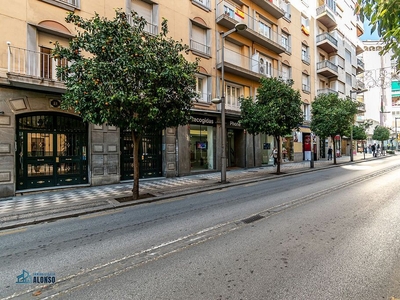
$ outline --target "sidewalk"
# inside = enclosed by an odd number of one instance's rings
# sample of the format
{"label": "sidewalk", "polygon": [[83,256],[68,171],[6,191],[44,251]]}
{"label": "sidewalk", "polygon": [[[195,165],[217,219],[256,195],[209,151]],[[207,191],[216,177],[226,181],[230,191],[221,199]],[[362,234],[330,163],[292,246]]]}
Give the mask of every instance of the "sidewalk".
{"label": "sidewalk", "polygon": [[[333,165],[333,161],[319,160],[314,162],[314,168],[310,168],[310,161],[294,163],[290,162],[281,164],[281,175],[275,175],[276,168],[271,166],[255,167],[257,168],[231,170],[227,172],[227,184],[221,185],[219,181],[221,172],[215,172],[182,177],[149,179],[140,181],[140,195],[150,194],[150,198],[134,201],[120,202],[115,199],[126,197],[132,195],[132,181],[125,183],[92,187],[79,187],[66,190],[56,190],[27,194],[4,199],[0,199],[0,230],[29,225],[58,219],[71,217],[123,207],[158,201],[165,199],[207,191],[240,184],[247,182],[253,182],[312,171],[318,169],[334,167],[345,164],[351,163],[349,156],[337,157],[337,165]],[[363,161],[363,154],[356,154],[353,162]],[[366,154],[366,160],[376,159],[370,154]]]}

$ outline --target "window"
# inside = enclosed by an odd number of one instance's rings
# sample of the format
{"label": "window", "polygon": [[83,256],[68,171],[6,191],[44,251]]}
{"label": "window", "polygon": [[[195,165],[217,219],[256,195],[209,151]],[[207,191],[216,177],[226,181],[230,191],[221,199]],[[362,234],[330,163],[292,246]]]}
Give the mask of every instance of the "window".
{"label": "window", "polygon": [[198,4],[203,7],[210,9],[210,0],[193,0],[191,1],[195,4]]}
{"label": "window", "polygon": [[309,121],[311,120],[310,105],[306,103],[303,103],[303,109],[304,119],[305,121]]}
{"label": "window", "polygon": [[52,79],[52,67],[51,50],[50,48],[40,47],[40,77],[46,79]]}
{"label": "window", "polygon": [[282,79],[287,80],[291,79],[291,67],[285,64],[282,64]]}
{"label": "window", "polygon": [[268,38],[272,37],[271,36],[271,26],[268,24],[264,22],[260,21],[259,22],[259,33],[264,36]]}
{"label": "window", "polygon": [[224,14],[228,16],[233,19],[235,18],[235,14],[234,10],[230,7],[224,5]]}
{"label": "window", "polygon": [[205,76],[200,74],[196,74],[196,90],[197,96],[195,100],[199,102],[210,102],[211,95],[209,91],[209,87],[211,86],[209,83],[209,78]]}
{"label": "window", "polygon": [[343,93],[341,94],[345,94],[345,84],[343,82],[339,81],[338,82],[338,92]]}
{"label": "window", "polygon": [[302,76],[302,88],[303,92],[310,93],[311,90],[310,85],[310,76],[307,74],[303,73]]}
{"label": "window", "polygon": [[191,28],[190,47],[192,51],[210,56],[211,55],[210,38],[209,30],[201,27],[192,22],[191,24]]}
{"label": "window", "polygon": [[309,65],[310,63],[309,47],[307,45],[303,44],[302,45],[302,55],[301,53],[302,60],[303,62]]}
{"label": "window", "polygon": [[301,0],[302,3],[307,7],[309,7],[309,0]]}
{"label": "window", "polygon": [[241,97],[242,93],[242,87],[233,85],[234,84],[227,84],[226,87],[225,99],[227,108],[233,109],[236,110],[240,110],[240,105],[239,98]]}
{"label": "window", "polygon": [[303,26],[309,33],[309,19],[306,17],[302,15],[301,18],[301,23],[302,29],[303,31]]}
{"label": "window", "polygon": [[290,35],[285,32],[282,32],[281,36],[282,38],[281,42],[283,47],[285,48],[287,52],[291,52],[290,43]]}
{"label": "window", "polygon": [[345,49],[345,58],[347,62],[351,63],[351,52],[349,50]]}
{"label": "window", "polygon": [[289,2],[287,3],[283,1],[281,3],[281,7],[284,11],[285,13],[284,18],[288,21],[292,20],[291,19],[291,7]]}
{"label": "window", "polygon": [[337,59],[338,67],[339,67],[343,69],[344,69],[344,64],[345,66],[344,59],[342,57],[338,56],[337,55]]}
{"label": "window", "polygon": [[352,78],[351,74],[347,73],[346,74],[346,84],[352,85]]}
{"label": "window", "polygon": [[80,0],[41,0],[44,2],[63,8],[67,10],[73,11],[76,9],[80,9]]}
{"label": "window", "polygon": [[259,62],[259,72],[264,75],[268,77],[269,77],[273,76],[272,61],[271,59],[264,57],[260,57]]}
{"label": "window", "polygon": [[152,4],[142,1],[132,1],[132,5],[134,10],[138,13],[138,15],[143,17],[147,22],[147,23],[144,28],[144,32],[145,31],[152,34],[157,34],[158,32],[158,28],[155,15],[155,11]]}

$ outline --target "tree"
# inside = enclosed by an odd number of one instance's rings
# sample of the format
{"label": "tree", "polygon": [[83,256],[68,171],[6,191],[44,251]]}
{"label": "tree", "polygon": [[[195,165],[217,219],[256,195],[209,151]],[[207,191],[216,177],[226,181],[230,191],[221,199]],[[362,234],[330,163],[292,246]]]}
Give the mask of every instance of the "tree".
{"label": "tree", "polygon": [[383,151],[383,143],[384,141],[389,139],[390,137],[390,129],[386,127],[378,125],[377,125],[374,130],[374,132],[372,138],[373,139],[381,142],[382,144],[382,148],[381,148]]}
{"label": "tree", "polygon": [[61,62],[66,60],[72,64],[60,63],[57,69],[58,76],[65,79],[66,91],[62,98],[62,109],[73,109],[86,121],[95,124],[101,124],[106,123],[124,129],[131,130],[134,143],[134,168],[133,199],[139,199],[139,145],[142,135],[146,132],[156,132],[166,128],[184,125],[189,122],[192,100],[195,96],[194,88],[195,84],[195,73],[198,66],[198,62],[189,63],[182,54],[188,51],[188,47],[167,37],[168,29],[166,20],[162,21],[161,32],[157,35],[153,35],[144,31],[146,21],[133,12],[129,15],[117,10],[113,20],[109,20],[96,14],[92,19],[85,19],[72,13],[67,14],[66,22],[74,24],[80,32],[70,41],[69,47],[63,47],[56,42],[53,57]]}
{"label": "tree", "polygon": [[[344,99],[340,99],[336,93],[329,93],[327,94],[321,94],[317,96],[312,104],[311,113],[312,113],[311,128],[312,131],[321,138],[328,137],[329,136],[333,142],[336,135],[344,135],[349,129],[352,124],[357,111],[358,104],[348,97]],[[334,162],[332,163],[336,164],[336,145],[333,143]]]}
{"label": "tree", "polygon": [[361,126],[353,125],[353,139],[356,140],[366,140],[367,136],[366,135],[365,128]]}
{"label": "tree", "polygon": [[280,174],[281,147],[280,142],[280,137],[287,135],[292,133],[293,129],[298,129],[303,120],[303,113],[301,109],[301,97],[299,91],[295,91],[292,87],[294,81],[290,80],[286,81],[279,78],[266,78],[262,77],[260,81],[260,85],[255,102],[251,97],[247,98],[241,99],[241,117],[240,124],[251,134],[255,134],[263,133],[273,136],[278,146],[278,153],[277,174]]}
{"label": "tree", "polygon": [[398,66],[400,66],[400,30],[399,26],[400,20],[400,6],[398,0],[357,0],[358,4],[355,12],[360,15],[361,20],[364,22],[364,18],[370,21],[371,33],[377,30],[384,43],[383,49],[380,54],[388,53],[390,49],[393,51],[393,58],[398,60],[397,61]]}

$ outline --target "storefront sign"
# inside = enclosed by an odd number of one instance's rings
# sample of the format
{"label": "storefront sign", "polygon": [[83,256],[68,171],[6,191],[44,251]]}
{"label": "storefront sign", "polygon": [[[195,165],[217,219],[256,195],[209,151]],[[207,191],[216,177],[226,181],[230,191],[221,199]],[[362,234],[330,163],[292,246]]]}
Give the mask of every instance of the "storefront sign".
{"label": "storefront sign", "polygon": [[194,124],[209,125],[214,125],[216,123],[215,118],[208,117],[204,116],[191,116],[191,118],[190,123]]}
{"label": "storefront sign", "polygon": [[242,128],[239,122],[239,120],[226,120],[226,123],[227,127],[236,128]]}

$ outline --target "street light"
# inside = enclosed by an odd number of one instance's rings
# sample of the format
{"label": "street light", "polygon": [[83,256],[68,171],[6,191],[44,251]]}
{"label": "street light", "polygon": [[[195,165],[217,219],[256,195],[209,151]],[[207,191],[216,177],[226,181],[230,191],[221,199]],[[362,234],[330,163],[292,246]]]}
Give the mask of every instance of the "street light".
{"label": "street light", "polygon": [[[352,162],[354,161],[353,154],[353,129],[354,119],[353,117],[353,121],[351,125],[351,129],[350,144],[350,161]],[[350,98],[353,93],[358,94],[363,93],[369,90],[367,89],[363,89],[361,90],[350,90]],[[364,152],[364,149],[363,150]]]}
{"label": "street light", "polygon": [[222,86],[221,99],[217,98],[210,100],[215,104],[221,104],[221,133],[222,137],[221,142],[221,183],[226,183],[226,140],[225,108],[225,92],[224,94],[225,89],[224,68],[224,41],[227,36],[237,31],[242,31],[247,29],[247,25],[243,23],[237,23],[234,28],[226,32],[220,32],[222,42],[221,43],[221,72]]}
{"label": "street light", "polygon": [[396,146],[396,150],[400,150],[399,147],[399,143],[397,142],[399,142],[397,130],[397,120],[400,119],[399,117],[395,117],[395,132]]}

